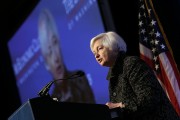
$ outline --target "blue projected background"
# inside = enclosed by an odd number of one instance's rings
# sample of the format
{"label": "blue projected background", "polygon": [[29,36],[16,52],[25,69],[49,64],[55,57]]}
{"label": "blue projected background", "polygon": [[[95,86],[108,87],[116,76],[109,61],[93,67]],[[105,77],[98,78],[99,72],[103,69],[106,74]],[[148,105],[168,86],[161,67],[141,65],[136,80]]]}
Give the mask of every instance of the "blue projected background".
{"label": "blue projected background", "polygon": [[53,79],[49,72],[45,68],[40,50],[38,39],[38,17],[41,10],[45,8],[49,10],[52,14],[57,24],[58,30],[60,37],[61,47],[64,61],[68,69],[71,70],[81,69],[85,72],[91,86],[95,95],[96,103],[105,104],[108,100],[108,93],[107,86],[108,82],[106,78],[107,71],[108,69],[101,66],[97,63],[89,47],[90,39],[96,35],[100,33],[105,31],[105,30],[101,14],[96,0],[76,0],[76,2],[69,0],[69,4],[67,1],[53,0],[53,2],[50,0],[41,0],[24,22],[8,43],[8,47],[10,54],[15,76],[16,76],[16,81],[18,88],[20,96],[21,102],[23,103],[29,99],[36,97],[40,89]]}

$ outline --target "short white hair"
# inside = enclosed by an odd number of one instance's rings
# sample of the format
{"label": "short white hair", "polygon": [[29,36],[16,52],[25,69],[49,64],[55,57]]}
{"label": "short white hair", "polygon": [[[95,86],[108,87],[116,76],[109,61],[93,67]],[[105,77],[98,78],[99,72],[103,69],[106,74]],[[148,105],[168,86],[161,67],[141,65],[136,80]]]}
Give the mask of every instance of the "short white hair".
{"label": "short white hair", "polygon": [[103,45],[104,46],[109,47],[116,51],[122,51],[126,52],[127,50],[127,46],[123,38],[117,34],[118,33],[112,31],[108,31],[108,32],[101,33],[94,37],[90,40],[90,47],[92,52],[93,50],[94,42],[98,40],[101,40]]}

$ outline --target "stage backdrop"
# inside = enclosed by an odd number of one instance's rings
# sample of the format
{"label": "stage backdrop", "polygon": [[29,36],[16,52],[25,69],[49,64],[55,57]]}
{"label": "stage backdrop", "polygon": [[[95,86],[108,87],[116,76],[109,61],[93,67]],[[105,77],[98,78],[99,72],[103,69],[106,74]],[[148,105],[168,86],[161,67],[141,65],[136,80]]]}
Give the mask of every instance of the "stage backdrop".
{"label": "stage backdrop", "polygon": [[38,37],[38,17],[41,10],[45,8],[49,10],[52,14],[55,19],[57,26],[60,39],[61,47],[62,52],[64,61],[67,66],[68,70],[75,70],[80,69],[85,72],[91,86],[93,90],[95,97],[97,103],[103,104],[108,101],[108,81],[106,80],[107,68],[101,66],[96,62],[94,57],[90,49],[90,39],[94,36],[102,32],[106,31],[104,21],[100,11],[99,5],[96,0],[52,0],[41,0],[33,10],[17,31],[9,41],[8,43],[8,47],[14,71],[16,77],[16,81],[21,101],[23,103],[31,98],[37,97],[37,94],[41,88],[45,86],[47,83],[53,79],[49,73],[45,68],[44,64],[44,60],[41,54]]}

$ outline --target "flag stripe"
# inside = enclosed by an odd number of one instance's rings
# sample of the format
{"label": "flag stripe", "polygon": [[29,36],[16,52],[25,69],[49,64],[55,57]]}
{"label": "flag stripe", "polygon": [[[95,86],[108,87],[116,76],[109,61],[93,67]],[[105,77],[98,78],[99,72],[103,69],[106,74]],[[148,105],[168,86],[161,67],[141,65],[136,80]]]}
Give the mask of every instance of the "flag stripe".
{"label": "flag stripe", "polygon": [[180,99],[179,101],[180,96],[178,94],[180,93],[179,88],[179,87],[176,80],[175,80],[173,71],[169,70],[169,67],[171,70],[171,66],[170,68],[168,63],[170,62],[167,59],[165,62],[166,57],[165,59],[165,56],[162,56],[162,60],[160,61],[163,63],[159,63],[163,66],[161,66],[162,68],[161,67],[162,73],[162,79],[160,79],[164,86],[167,94],[168,94],[168,96],[173,105],[176,110],[176,111],[180,111]]}
{"label": "flag stripe", "polygon": [[[167,73],[168,78],[171,82],[172,86],[173,86],[178,89],[180,90],[179,87],[180,89],[179,81],[176,79],[179,79],[179,76],[177,72],[175,72],[176,70],[176,66],[175,68],[174,64],[171,64],[174,62],[171,58],[170,54],[167,54],[170,52],[165,52],[167,53],[161,53],[159,56],[160,59],[162,63],[163,68],[165,71],[165,73]],[[173,84],[174,81],[175,84]]]}
{"label": "flag stripe", "polygon": [[147,62],[152,69],[154,69],[154,64],[152,60],[151,61],[152,55],[151,50],[144,46],[143,44],[139,43],[140,51],[140,56],[143,60]]}

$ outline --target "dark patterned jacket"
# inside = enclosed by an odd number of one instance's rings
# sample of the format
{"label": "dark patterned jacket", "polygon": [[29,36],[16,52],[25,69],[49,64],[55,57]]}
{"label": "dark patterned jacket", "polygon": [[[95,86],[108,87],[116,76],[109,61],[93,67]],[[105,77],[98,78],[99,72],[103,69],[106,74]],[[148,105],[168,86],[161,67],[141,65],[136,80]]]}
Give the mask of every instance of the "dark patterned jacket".
{"label": "dark patterned jacket", "polygon": [[121,101],[124,105],[125,103],[125,108],[121,109],[119,109],[121,115],[125,120],[129,119],[136,120],[180,120],[179,116],[178,115],[173,107],[155,76],[154,72],[152,70],[144,61],[137,57],[133,56],[126,56],[126,54],[122,52],[120,52],[116,61],[114,65],[109,70],[109,72],[107,78],[109,81],[109,93],[110,101],[116,103]]}

